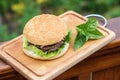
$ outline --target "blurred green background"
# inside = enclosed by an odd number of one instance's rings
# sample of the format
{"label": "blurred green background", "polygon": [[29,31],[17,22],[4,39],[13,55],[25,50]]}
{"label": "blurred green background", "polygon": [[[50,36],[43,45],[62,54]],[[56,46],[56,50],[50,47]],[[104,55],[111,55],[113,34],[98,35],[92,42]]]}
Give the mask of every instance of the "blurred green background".
{"label": "blurred green background", "polygon": [[26,22],[31,18],[36,15],[44,13],[49,13],[57,15],[59,15],[69,10],[72,10],[77,12],[83,15],[92,14],[92,13],[99,14],[100,14],[106,17],[107,19],[120,16],[120,0],[0,0],[0,41],[6,41],[16,37],[17,36],[21,34],[22,34],[23,29]]}

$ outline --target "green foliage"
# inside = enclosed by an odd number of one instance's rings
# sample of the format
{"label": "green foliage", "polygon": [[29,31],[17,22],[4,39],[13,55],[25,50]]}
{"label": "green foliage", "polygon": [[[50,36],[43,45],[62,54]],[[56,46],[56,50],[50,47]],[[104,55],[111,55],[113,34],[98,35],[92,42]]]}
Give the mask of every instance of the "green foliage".
{"label": "green foliage", "polygon": [[0,41],[5,41],[15,38],[13,37],[17,37],[18,34],[14,32],[10,33],[7,28],[8,28],[8,26],[4,24],[5,25],[0,26]]}
{"label": "green foliage", "polygon": [[104,14],[106,17],[107,18],[116,17],[120,16],[120,6],[115,6],[117,7],[110,8],[112,9],[108,11]]}
{"label": "green foliage", "polygon": [[[9,40],[16,37],[21,34],[22,34],[23,30],[24,27],[27,21],[36,15],[38,15],[40,11],[38,4],[36,4],[34,0],[12,0],[7,2],[6,0],[2,0],[2,4],[0,1],[0,5],[1,3],[2,5],[1,4],[2,8],[0,13],[3,15],[4,15],[4,17],[2,17],[7,19],[8,23],[9,24],[3,25],[6,23],[2,22],[5,23],[1,26],[0,27],[0,41],[4,41]],[[15,23],[16,21],[17,26],[13,26],[9,26],[10,22],[14,22]],[[12,30],[12,27],[13,27],[18,30],[15,31],[20,30],[17,32],[12,32],[12,33],[10,32],[15,30]],[[9,15],[12,16],[11,19],[6,18],[9,17]],[[4,32],[5,34],[2,33]],[[10,13],[11,11],[11,15]],[[14,14],[14,16],[12,15]],[[23,8],[25,9],[22,9]]]}
{"label": "green foliage", "polygon": [[[119,0],[113,1],[115,0],[91,0],[93,1],[89,0],[47,0],[47,1],[41,4],[41,8],[44,14],[45,13],[50,13],[58,15],[63,13],[64,12],[68,10],[73,10],[77,12],[83,14],[87,14],[94,13],[105,14],[107,11],[112,10],[110,9],[114,6],[120,5],[119,2],[120,2]],[[120,15],[120,14],[118,15],[119,17]]]}
{"label": "green foliage", "polygon": [[[11,39],[21,34],[22,34],[23,29],[27,21],[36,15],[44,13],[49,13],[57,15],[59,15],[69,10],[72,10],[77,12],[83,15],[85,15],[93,13],[100,14],[106,17],[106,18],[110,18],[120,16],[120,1],[118,0],[91,0],[93,1],[89,0],[0,0],[0,15],[2,19],[2,23],[0,27],[0,41],[3,41]],[[16,25],[14,26],[9,24],[16,23]],[[1,33],[4,32],[5,32],[5,34]],[[13,29],[14,27],[14,31]]]}
{"label": "green foliage", "polygon": [[0,13],[4,15],[7,11],[9,11],[11,6],[16,3],[18,3],[18,0],[0,0]]}

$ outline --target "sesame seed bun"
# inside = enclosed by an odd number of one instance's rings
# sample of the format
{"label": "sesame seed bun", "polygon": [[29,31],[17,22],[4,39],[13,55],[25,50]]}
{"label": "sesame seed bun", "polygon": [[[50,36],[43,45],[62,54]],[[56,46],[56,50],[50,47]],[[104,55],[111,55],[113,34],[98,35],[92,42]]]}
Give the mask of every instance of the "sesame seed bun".
{"label": "sesame seed bun", "polygon": [[46,14],[41,14],[43,15],[39,15],[34,17],[26,23],[25,27],[24,28],[23,34],[27,39],[28,41],[34,44],[39,45],[49,45],[54,44],[62,40],[66,36],[68,31],[67,28],[66,24],[58,17],[54,15]]}

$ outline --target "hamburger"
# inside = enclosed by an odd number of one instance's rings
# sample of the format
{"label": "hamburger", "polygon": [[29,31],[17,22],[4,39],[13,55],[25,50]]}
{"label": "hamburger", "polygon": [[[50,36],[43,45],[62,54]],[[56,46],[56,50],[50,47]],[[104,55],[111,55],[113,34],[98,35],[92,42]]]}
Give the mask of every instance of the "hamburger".
{"label": "hamburger", "polygon": [[47,60],[54,59],[59,57],[63,55],[64,55],[64,54],[67,50],[69,46],[70,38],[70,33],[71,35],[70,31],[68,31],[67,25],[57,16],[49,14],[41,14],[43,15],[39,15],[34,17],[27,22],[24,28],[23,33],[23,50],[25,54],[31,57],[36,59]]}

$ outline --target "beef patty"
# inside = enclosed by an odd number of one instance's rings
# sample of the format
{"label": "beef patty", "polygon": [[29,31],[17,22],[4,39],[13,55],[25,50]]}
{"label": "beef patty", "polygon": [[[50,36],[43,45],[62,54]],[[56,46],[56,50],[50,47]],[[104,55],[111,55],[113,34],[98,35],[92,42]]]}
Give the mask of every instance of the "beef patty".
{"label": "beef patty", "polygon": [[54,44],[50,45],[44,45],[46,46],[40,45],[35,45],[29,42],[28,41],[28,45],[33,45],[45,52],[50,52],[58,50],[63,44],[64,44],[65,40],[62,40]]}

